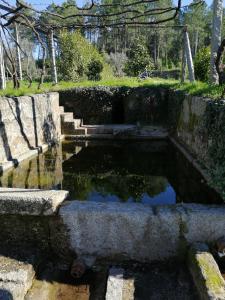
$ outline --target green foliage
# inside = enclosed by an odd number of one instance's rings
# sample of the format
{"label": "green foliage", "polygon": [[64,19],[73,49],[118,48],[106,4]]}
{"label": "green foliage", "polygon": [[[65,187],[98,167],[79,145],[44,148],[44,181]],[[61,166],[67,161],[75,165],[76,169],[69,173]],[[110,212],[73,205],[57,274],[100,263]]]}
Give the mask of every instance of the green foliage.
{"label": "green foliage", "polygon": [[77,81],[85,77],[85,75],[89,72],[88,68],[90,67],[90,63],[95,61],[102,65],[103,67],[101,71],[105,68],[107,69],[110,77],[110,71],[108,65],[104,61],[102,56],[94,46],[85,39],[79,31],[74,32],[70,33],[66,31],[60,33],[59,42],[60,40],[60,50],[59,71],[61,76],[64,80],[68,80]]}
{"label": "green foliage", "polygon": [[101,73],[103,69],[103,64],[102,62],[98,60],[93,60],[95,61],[90,62],[87,67],[88,69],[87,73],[88,79],[88,80],[99,81],[101,80]]}
{"label": "green foliage", "polygon": [[138,76],[140,73],[145,71],[145,69],[150,70],[152,65],[151,60],[146,43],[143,39],[137,37],[134,41],[128,54],[128,60],[126,64],[125,65],[125,73],[129,76]]}
{"label": "green foliage", "polygon": [[210,49],[209,47],[205,47],[198,51],[198,52],[194,60],[194,64],[195,70],[196,79],[201,80],[199,81],[207,82],[209,78],[210,62]]}

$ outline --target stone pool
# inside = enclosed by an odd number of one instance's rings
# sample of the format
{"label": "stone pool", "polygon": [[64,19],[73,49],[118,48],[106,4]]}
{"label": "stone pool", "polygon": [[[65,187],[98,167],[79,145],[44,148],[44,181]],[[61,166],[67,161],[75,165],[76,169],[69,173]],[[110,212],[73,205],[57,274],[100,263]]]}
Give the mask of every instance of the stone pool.
{"label": "stone pool", "polygon": [[146,204],[156,205],[182,203],[188,203],[217,204],[222,203],[220,196],[212,189],[208,186],[204,180],[198,172],[184,156],[169,142],[165,141],[120,141],[116,142],[108,141],[80,141],[75,142],[65,142],[34,158],[23,162],[16,168],[4,173],[0,178],[0,186],[5,187],[51,189],[61,189],[70,191],[70,199],[103,202],[136,202]]}

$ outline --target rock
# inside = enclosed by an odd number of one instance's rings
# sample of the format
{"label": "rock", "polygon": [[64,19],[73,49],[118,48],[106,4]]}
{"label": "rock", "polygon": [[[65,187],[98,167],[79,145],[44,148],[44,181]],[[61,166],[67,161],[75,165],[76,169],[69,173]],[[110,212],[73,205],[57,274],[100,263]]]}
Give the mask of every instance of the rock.
{"label": "rock", "polygon": [[115,268],[111,268],[109,272],[109,275],[107,283],[106,300],[122,300],[123,298],[123,287],[124,279],[123,281],[124,270],[121,268],[117,268],[113,267]]}
{"label": "rock", "polygon": [[29,262],[24,262],[8,257],[0,256],[0,300],[23,300],[27,292],[30,288],[35,274],[33,266]]}

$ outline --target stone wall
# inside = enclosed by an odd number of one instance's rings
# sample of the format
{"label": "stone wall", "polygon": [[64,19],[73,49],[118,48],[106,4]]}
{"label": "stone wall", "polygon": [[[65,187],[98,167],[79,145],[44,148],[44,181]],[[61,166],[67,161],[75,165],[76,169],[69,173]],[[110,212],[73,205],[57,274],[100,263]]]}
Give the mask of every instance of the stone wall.
{"label": "stone wall", "polygon": [[29,156],[29,153],[36,152],[36,150],[47,144],[51,144],[60,139],[61,134],[61,130],[59,108],[59,98],[58,93],[50,93],[48,94],[42,94],[30,96],[16,97],[11,98],[5,97],[0,97],[0,164],[3,165],[9,162],[14,162],[15,165],[20,158],[20,157],[25,155]]}
{"label": "stone wall", "polygon": [[166,95],[169,91],[167,89],[159,88],[161,89],[144,87],[140,88],[117,87],[95,87],[93,88],[77,88],[59,92],[60,98],[60,105],[65,106],[65,111],[69,111],[74,113],[74,117],[79,118],[83,118],[85,124],[120,124],[124,123],[135,124],[138,122],[144,124],[164,124],[167,119],[167,99]]}
{"label": "stone wall", "polygon": [[221,195],[225,198],[225,138],[224,140],[225,132],[225,102],[222,100],[214,100],[201,97],[186,95],[175,91],[170,92],[168,101],[169,105],[169,119],[171,132],[178,142],[182,144],[192,155],[199,163],[209,176],[211,185],[219,191]]}

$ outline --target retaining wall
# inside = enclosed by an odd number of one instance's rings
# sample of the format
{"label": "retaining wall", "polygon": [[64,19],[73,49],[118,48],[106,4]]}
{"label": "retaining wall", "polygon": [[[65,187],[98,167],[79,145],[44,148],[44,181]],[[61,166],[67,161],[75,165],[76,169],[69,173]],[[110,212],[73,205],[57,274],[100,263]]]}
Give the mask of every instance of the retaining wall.
{"label": "retaining wall", "polygon": [[137,122],[145,124],[157,124],[164,125],[167,121],[167,97],[165,96],[168,92],[168,90],[161,88],[161,89],[144,87],[140,88],[116,87],[95,87],[91,88],[78,88],[62,91],[59,92],[60,98],[60,105],[64,106],[66,111],[73,112],[76,118],[83,118],[85,124],[110,124],[114,123],[119,124],[125,123],[130,124],[136,124]]}
{"label": "retaining wall", "polygon": [[9,161],[15,164],[21,159],[32,154],[32,151],[37,154],[37,150],[47,144],[51,144],[60,139],[61,133],[61,129],[59,109],[59,98],[58,93],[50,93],[46,94],[42,94],[30,96],[16,97],[11,98],[5,97],[1,97],[0,102],[0,163],[3,169]]}

